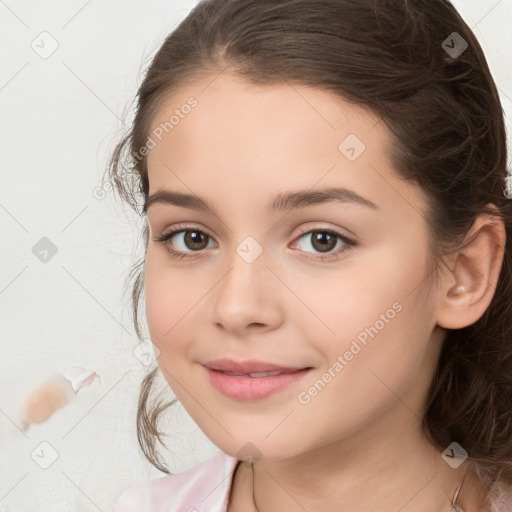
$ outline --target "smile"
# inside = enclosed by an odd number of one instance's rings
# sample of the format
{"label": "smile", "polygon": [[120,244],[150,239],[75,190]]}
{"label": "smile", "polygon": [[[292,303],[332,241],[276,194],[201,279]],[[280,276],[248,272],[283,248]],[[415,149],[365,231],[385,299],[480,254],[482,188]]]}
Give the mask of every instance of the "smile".
{"label": "smile", "polygon": [[241,374],[229,371],[214,370],[205,366],[210,382],[214,388],[226,396],[235,400],[248,401],[261,400],[287,388],[297,383],[309,373],[312,368],[307,368],[284,371],[254,372]]}

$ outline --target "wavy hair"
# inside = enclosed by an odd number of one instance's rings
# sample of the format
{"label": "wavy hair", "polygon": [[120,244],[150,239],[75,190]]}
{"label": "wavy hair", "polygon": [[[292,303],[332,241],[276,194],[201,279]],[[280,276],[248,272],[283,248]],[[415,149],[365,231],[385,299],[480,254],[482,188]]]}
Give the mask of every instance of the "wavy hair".
{"label": "wavy hair", "polygon": [[[438,268],[444,254],[461,247],[478,213],[500,216],[506,228],[506,244],[498,284],[489,307],[477,322],[462,329],[448,330],[429,391],[423,427],[430,440],[441,452],[454,440],[464,447],[475,463],[489,493],[500,482],[512,485],[512,201],[503,195],[507,168],[507,141],[502,105],[484,54],[473,32],[448,0],[203,0],[198,3],[167,37],[150,62],[137,94],[135,120],[111,155],[106,175],[121,198],[143,217],[140,207],[148,197],[149,185],[146,160],[138,151],[146,144],[152,119],[167,95],[204,74],[217,74],[227,68],[253,84],[266,85],[289,83],[324,89],[344,100],[370,109],[384,122],[393,137],[392,162],[398,175],[421,186],[429,199],[428,224],[432,256]],[[157,422],[162,412],[177,400],[155,402],[150,396],[159,373],[156,366],[142,379],[137,416],[138,441],[147,459],[162,472],[169,473],[156,449],[156,440],[163,444]],[[137,337],[141,338],[139,306],[144,282],[144,258],[131,270],[133,317]],[[468,44],[460,56],[449,52],[456,42]],[[148,241],[147,219],[142,233],[146,250]]]}

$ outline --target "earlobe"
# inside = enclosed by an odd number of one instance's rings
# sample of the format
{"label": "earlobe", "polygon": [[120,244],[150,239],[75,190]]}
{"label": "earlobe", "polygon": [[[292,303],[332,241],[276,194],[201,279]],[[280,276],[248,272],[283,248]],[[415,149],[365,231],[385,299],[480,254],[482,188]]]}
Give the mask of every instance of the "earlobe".
{"label": "earlobe", "polygon": [[449,274],[445,276],[440,293],[437,312],[437,324],[441,327],[449,329],[459,329],[474,324],[484,313],[490,304],[496,288],[503,260],[506,235],[503,221],[496,217],[485,214],[480,214],[466,238],[466,244],[458,252],[455,257],[455,263]]}

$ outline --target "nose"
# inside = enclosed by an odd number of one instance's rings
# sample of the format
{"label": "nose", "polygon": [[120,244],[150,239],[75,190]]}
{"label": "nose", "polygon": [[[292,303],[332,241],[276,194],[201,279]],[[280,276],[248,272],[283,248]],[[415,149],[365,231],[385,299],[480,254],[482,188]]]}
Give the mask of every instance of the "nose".
{"label": "nose", "polygon": [[218,328],[231,333],[239,337],[257,332],[269,331],[277,328],[283,323],[283,285],[275,275],[267,266],[268,260],[261,254],[255,261],[249,262],[235,252],[228,262],[229,267],[228,271],[212,291],[213,302],[212,315],[213,322]]}

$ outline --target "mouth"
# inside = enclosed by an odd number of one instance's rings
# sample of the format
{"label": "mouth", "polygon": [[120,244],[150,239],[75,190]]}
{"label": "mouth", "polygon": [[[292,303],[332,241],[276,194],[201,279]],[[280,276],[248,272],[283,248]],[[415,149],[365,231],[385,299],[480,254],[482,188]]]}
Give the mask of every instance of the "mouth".
{"label": "mouth", "polygon": [[295,385],[307,375],[314,368],[310,367],[296,368],[285,368],[262,371],[239,371],[212,368],[206,365],[203,365],[207,371],[210,382],[215,389],[227,397],[240,401],[247,401],[261,400]]}
{"label": "mouth", "polygon": [[264,361],[251,360],[239,362],[237,361],[224,358],[206,362],[203,365],[212,370],[224,372],[228,374],[240,376],[253,376],[258,377],[276,375],[286,373],[290,373],[302,370],[306,368],[301,366],[292,367]]}
{"label": "mouth", "polygon": [[308,369],[310,368],[299,369],[286,371],[257,372],[243,373],[236,373],[231,371],[213,370],[212,371],[225,374],[225,375],[243,377],[257,378],[268,377],[287,374],[293,373],[304,370]]}

